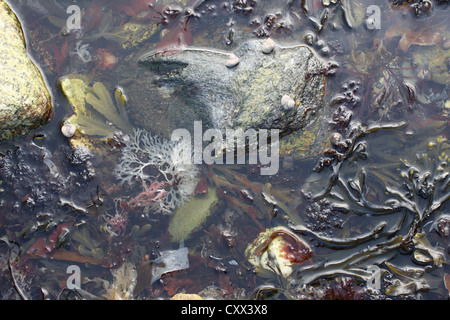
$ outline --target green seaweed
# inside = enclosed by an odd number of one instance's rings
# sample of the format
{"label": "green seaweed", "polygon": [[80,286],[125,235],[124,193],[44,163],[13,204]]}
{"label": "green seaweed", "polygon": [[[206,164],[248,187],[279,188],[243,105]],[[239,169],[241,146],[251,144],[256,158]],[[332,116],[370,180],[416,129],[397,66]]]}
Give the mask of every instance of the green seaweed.
{"label": "green seaweed", "polygon": [[144,235],[149,231],[151,230],[152,226],[151,224],[146,224],[142,226],[134,225],[133,226],[130,232],[130,238],[136,241],[137,240],[145,240],[145,239]]}
{"label": "green seaweed", "polygon": [[77,115],[82,114],[86,114],[86,103],[85,98],[88,92],[92,91],[92,89],[89,85],[89,80],[86,76],[79,74],[72,74],[61,77],[58,82],[58,86],[63,95],[65,96],[69,103],[72,108]]}
{"label": "green seaweed", "polygon": [[322,264],[304,267],[298,270],[297,276],[301,283],[309,284],[322,277],[339,274],[344,274],[356,277],[368,281],[371,279],[372,275],[366,268],[374,264],[385,261],[395,256],[396,252],[401,246],[403,242],[403,237],[397,236],[392,239],[387,240],[381,243],[378,243],[348,255],[347,250],[338,251],[339,256],[336,258]]}
{"label": "green seaweed", "polygon": [[81,131],[85,134],[91,136],[98,136],[106,138],[111,136],[116,132],[115,128],[101,120],[84,115],[81,114],[76,117],[76,122],[79,126]]}
{"label": "green seaweed", "polygon": [[82,75],[73,74],[65,76],[60,79],[58,84],[61,91],[67,99],[75,114],[75,115],[68,119],[67,122],[76,125],[81,132],[89,136],[98,136],[104,138],[108,138],[114,135],[118,129],[127,133],[132,131],[132,126],[130,123],[126,110],[127,104],[127,100],[121,88],[116,88],[114,92],[114,101],[104,84],[99,81],[90,86],[86,77]]}
{"label": "green seaweed", "polygon": [[96,259],[102,259],[104,256],[104,252],[99,243],[91,238],[88,228],[84,225],[73,231],[71,235],[71,239],[79,243],[78,249],[80,254],[92,257]]}
{"label": "green seaweed", "polygon": [[[113,124],[123,131],[128,132],[132,132],[132,127],[124,110],[126,106],[120,99],[120,96],[116,95],[116,99],[117,107],[113,102],[111,97],[109,93],[103,83],[97,82],[92,86],[93,92],[89,92],[86,97],[86,102],[91,105],[94,109],[102,115]],[[120,101],[117,101],[118,97]]]}
{"label": "green seaweed", "polygon": [[169,224],[169,232],[172,237],[172,242],[180,242],[181,240],[189,238],[190,235],[204,223],[207,218],[212,212],[214,207],[218,203],[218,198],[216,194],[216,188],[211,187],[207,194],[201,194],[193,196],[185,205],[176,209]]}
{"label": "green seaweed", "polygon": [[344,19],[348,27],[353,29],[358,27],[363,23],[365,16],[365,11],[363,7],[360,3],[356,3],[353,1],[345,0],[341,0],[339,4],[342,10]]}

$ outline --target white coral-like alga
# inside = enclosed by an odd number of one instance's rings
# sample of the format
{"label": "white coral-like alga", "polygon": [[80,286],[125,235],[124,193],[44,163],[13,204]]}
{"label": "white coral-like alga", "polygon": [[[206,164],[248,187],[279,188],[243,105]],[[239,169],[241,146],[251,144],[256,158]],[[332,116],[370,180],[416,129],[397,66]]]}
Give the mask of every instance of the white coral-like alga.
{"label": "white coral-like alga", "polygon": [[127,184],[131,186],[137,183],[141,183],[143,188],[142,192],[128,202],[129,205],[143,207],[146,211],[153,210],[156,212],[171,213],[175,208],[183,205],[193,193],[198,180],[198,168],[190,161],[191,151],[190,141],[166,141],[142,129],[135,129],[122,153],[120,163],[116,166],[115,173],[119,181],[123,184]]}

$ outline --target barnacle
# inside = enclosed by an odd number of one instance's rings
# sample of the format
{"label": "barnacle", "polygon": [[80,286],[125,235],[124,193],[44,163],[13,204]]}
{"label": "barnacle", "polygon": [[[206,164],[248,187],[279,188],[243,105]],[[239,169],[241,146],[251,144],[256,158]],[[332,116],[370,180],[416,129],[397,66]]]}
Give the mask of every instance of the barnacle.
{"label": "barnacle", "polygon": [[191,194],[193,194],[197,181],[198,169],[185,155],[191,156],[185,151],[191,149],[188,141],[182,140],[177,142],[171,141],[166,141],[142,129],[135,129],[134,134],[130,135],[129,140],[123,151],[120,163],[116,166],[115,173],[118,180],[123,184],[133,185],[137,182],[141,183],[144,190],[141,194],[137,196],[129,202],[130,205],[143,207],[147,210],[153,209],[157,212],[171,213],[174,208],[184,205]]}

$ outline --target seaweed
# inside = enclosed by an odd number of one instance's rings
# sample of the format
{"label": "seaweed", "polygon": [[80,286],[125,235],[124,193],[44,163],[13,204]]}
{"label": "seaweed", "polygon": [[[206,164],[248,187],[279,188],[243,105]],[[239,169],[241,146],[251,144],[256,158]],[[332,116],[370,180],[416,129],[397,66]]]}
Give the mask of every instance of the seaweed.
{"label": "seaweed", "polygon": [[126,107],[125,103],[121,100],[121,96],[116,89],[115,97],[117,106],[114,104],[110,95],[103,83],[97,82],[92,86],[93,92],[89,92],[86,97],[86,102],[91,105],[98,112],[102,115],[113,124],[122,130],[126,132],[131,132],[132,127],[128,119],[125,108]]}
{"label": "seaweed", "polygon": [[[360,158],[363,159],[367,159],[367,142],[361,139],[372,133],[382,130],[386,130],[399,129],[405,126],[406,122],[398,122],[396,123],[391,123],[387,124],[362,126],[361,124],[354,125],[349,134],[346,143],[345,149],[334,150],[336,152],[328,152],[335,156],[331,158],[326,158],[330,161],[326,163],[331,166],[332,172],[328,179],[329,181],[325,190],[321,193],[313,196],[313,200],[316,201],[321,199],[328,195],[335,184],[340,183],[344,188],[346,184],[341,181],[339,174],[341,167],[344,163],[348,165],[356,161]],[[322,171],[325,165],[322,160],[316,171]],[[363,200],[361,189],[359,192],[359,198]],[[358,186],[353,182],[352,182],[353,187]],[[357,192],[359,190],[353,190]],[[352,194],[348,192],[350,196]]]}
{"label": "seaweed", "polygon": [[81,226],[72,232],[71,237],[72,240],[79,243],[78,250],[81,255],[90,256],[96,259],[104,259],[104,252],[99,243],[95,240],[91,238],[90,233],[87,226]]}
{"label": "seaweed", "polygon": [[86,77],[76,74],[64,76],[60,79],[58,84],[60,89],[67,99],[75,114],[65,122],[74,125],[76,125],[81,132],[89,136],[97,136],[105,138],[109,138],[115,134],[117,130],[121,130],[126,133],[130,133],[132,129],[126,110],[127,104],[127,100],[122,88],[118,87],[114,90],[114,101],[103,82],[97,82],[90,86]]}
{"label": "seaweed", "polygon": [[355,247],[368,241],[373,240],[377,236],[384,230],[386,226],[386,222],[381,222],[371,231],[369,233],[358,236],[348,238],[344,239],[336,239],[327,237],[320,235],[313,231],[305,227],[300,225],[296,226],[291,226],[291,229],[296,232],[301,233],[305,235],[311,236],[316,239],[320,241],[320,243],[329,248],[340,249],[347,249]]}
{"label": "seaweed", "polygon": [[431,151],[437,155],[434,160],[438,160],[438,163],[430,163],[431,158],[429,154],[423,154],[418,158],[416,163],[411,163],[405,161],[406,172],[402,172],[402,177],[405,183],[403,190],[394,188],[387,187],[387,191],[395,197],[389,202],[396,208],[404,208],[415,215],[415,219],[409,234],[409,240],[416,232],[420,231],[420,227],[431,214],[441,208],[444,203],[450,199],[450,192],[449,188],[450,182],[450,174],[445,161],[440,161],[447,157],[444,152],[440,155],[437,147],[432,146]]}
{"label": "seaweed", "polygon": [[[385,263],[388,268],[401,278],[396,280],[385,288],[386,294],[394,296],[414,293],[428,288],[430,279],[422,278],[417,272],[413,275],[407,267],[398,268],[392,267],[389,260],[396,256],[398,252],[410,253],[412,262],[417,265],[439,268],[446,262],[444,250],[437,246],[433,246],[422,230],[424,224],[433,215],[431,230],[434,228],[440,218],[445,219],[445,210],[441,209],[450,197],[450,174],[447,166],[449,143],[442,137],[427,142],[426,152],[419,152],[413,160],[398,159],[404,166],[404,170],[399,170],[392,159],[385,155],[380,157],[389,162],[381,172],[374,166],[375,176],[382,182],[395,180],[392,172],[386,179],[383,174],[391,170],[400,172],[401,183],[385,184],[385,203],[376,203],[373,196],[369,201],[367,175],[366,166],[358,165],[354,178],[345,177],[342,173],[343,167],[349,165],[358,155],[354,148],[361,144],[360,138],[381,129],[377,126],[359,130],[358,138],[352,141],[351,145],[341,159],[333,164],[332,172],[324,191],[312,197],[313,201],[328,199],[334,208],[339,208],[342,212],[356,215],[381,216],[396,214],[401,215],[396,225],[387,228],[386,222],[381,222],[368,233],[348,238],[338,239],[323,236],[303,226],[290,226],[293,231],[313,238],[322,246],[340,250],[329,256],[329,262],[303,268],[298,270],[298,278],[301,283],[310,283],[322,277],[338,274],[344,274],[360,278],[366,281],[371,278],[367,268],[372,263]],[[423,149],[423,144],[418,144],[412,151]],[[393,129],[397,125],[384,127]],[[363,247],[370,241],[370,247]]]}
{"label": "seaweed", "polygon": [[[272,188],[272,184],[256,182],[247,179],[244,175],[240,175],[237,169],[242,168],[242,166],[226,165],[228,166],[216,166],[212,168],[208,168],[209,177],[218,190],[222,191],[221,196],[239,212],[248,214],[258,226],[260,224],[257,218],[262,218],[271,219],[274,214],[286,214],[286,218],[293,224],[301,224],[302,220],[295,208],[299,203],[300,199],[290,197],[291,193],[291,189],[280,189]],[[238,201],[243,198],[248,201]]]}
{"label": "seaweed", "polygon": [[129,36],[126,31],[120,26],[114,26],[113,21],[113,13],[111,9],[109,12],[104,15],[99,25],[98,32],[85,37],[84,35],[83,40],[90,41],[94,41],[99,39],[103,37],[103,38],[117,42],[121,44],[128,40]]}
{"label": "seaweed", "polygon": [[179,141],[168,141],[150,133],[142,129],[135,129],[133,135],[130,135],[126,145],[123,150],[120,162],[115,169],[115,175],[122,185],[132,186],[136,184],[141,184],[142,192],[126,203],[131,207],[138,207],[143,209],[147,213],[151,211],[156,212],[172,213],[175,208],[185,204],[193,193],[198,181],[197,175],[198,171],[197,167],[186,159],[186,150],[189,150],[189,142],[185,140]]}
{"label": "seaweed", "polygon": [[311,266],[307,266],[297,270],[297,278],[300,283],[306,284],[311,283],[322,277],[330,276],[338,274],[344,274],[362,279],[365,281],[369,281],[372,277],[372,273],[366,269],[374,264],[383,262],[393,257],[401,246],[403,241],[403,236],[397,236],[395,237],[367,247],[359,251],[353,252],[349,256],[347,251],[338,251],[339,257],[330,260],[332,261]]}
{"label": "seaweed", "polygon": [[396,275],[397,279],[391,284],[386,287],[385,291],[387,295],[394,296],[398,296],[416,292],[422,290],[428,289],[430,288],[427,282],[422,278],[425,274],[425,270],[418,268],[403,268],[392,264],[388,262],[385,262],[385,265]]}
{"label": "seaweed", "polygon": [[[76,122],[83,133],[93,136],[110,137],[115,133],[117,128],[127,133],[132,131],[132,126],[129,121],[126,112],[126,106],[123,101],[120,100],[120,94],[115,93],[115,99],[116,103],[113,102],[109,93],[106,88],[101,82],[97,82],[92,87],[92,92],[88,92],[85,98],[86,103],[92,106],[93,111],[94,110],[104,117],[109,123],[103,120],[93,116],[92,111],[89,115],[87,112],[83,113],[80,109],[76,116]],[[117,93],[118,89],[115,90]]]}

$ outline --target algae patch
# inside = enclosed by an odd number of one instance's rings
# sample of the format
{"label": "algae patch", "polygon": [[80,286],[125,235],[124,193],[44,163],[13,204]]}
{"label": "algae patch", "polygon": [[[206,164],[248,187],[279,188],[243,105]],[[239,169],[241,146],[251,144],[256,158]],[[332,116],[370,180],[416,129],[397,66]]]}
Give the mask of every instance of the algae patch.
{"label": "algae patch", "polygon": [[208,194],[197,195],[190,199],[190,201],[185,205],[175,210],[169,225],[169,232],[172,237],[172,242],[178,242],[189,237],[191,233],[200,227],[210,215],[218,201],[215,188],[210,188]]}
{"label": "algae patch", "polygon": [[90,86],[88,78],[82,75],[72,74],[60,78],[58,84],[62,93],[67,99],[69,104],[72,108],[74,113],[66,122],[75,125],[80,132],[88,136],[96,136],[105,139],[113,136],[117,130],[122,130],[127,133],[132,132],[132,125],[130,124],[126,110],[126,99],[120,87],[114,90],[114,102],[110,93],[102,82],[97,82]]}

